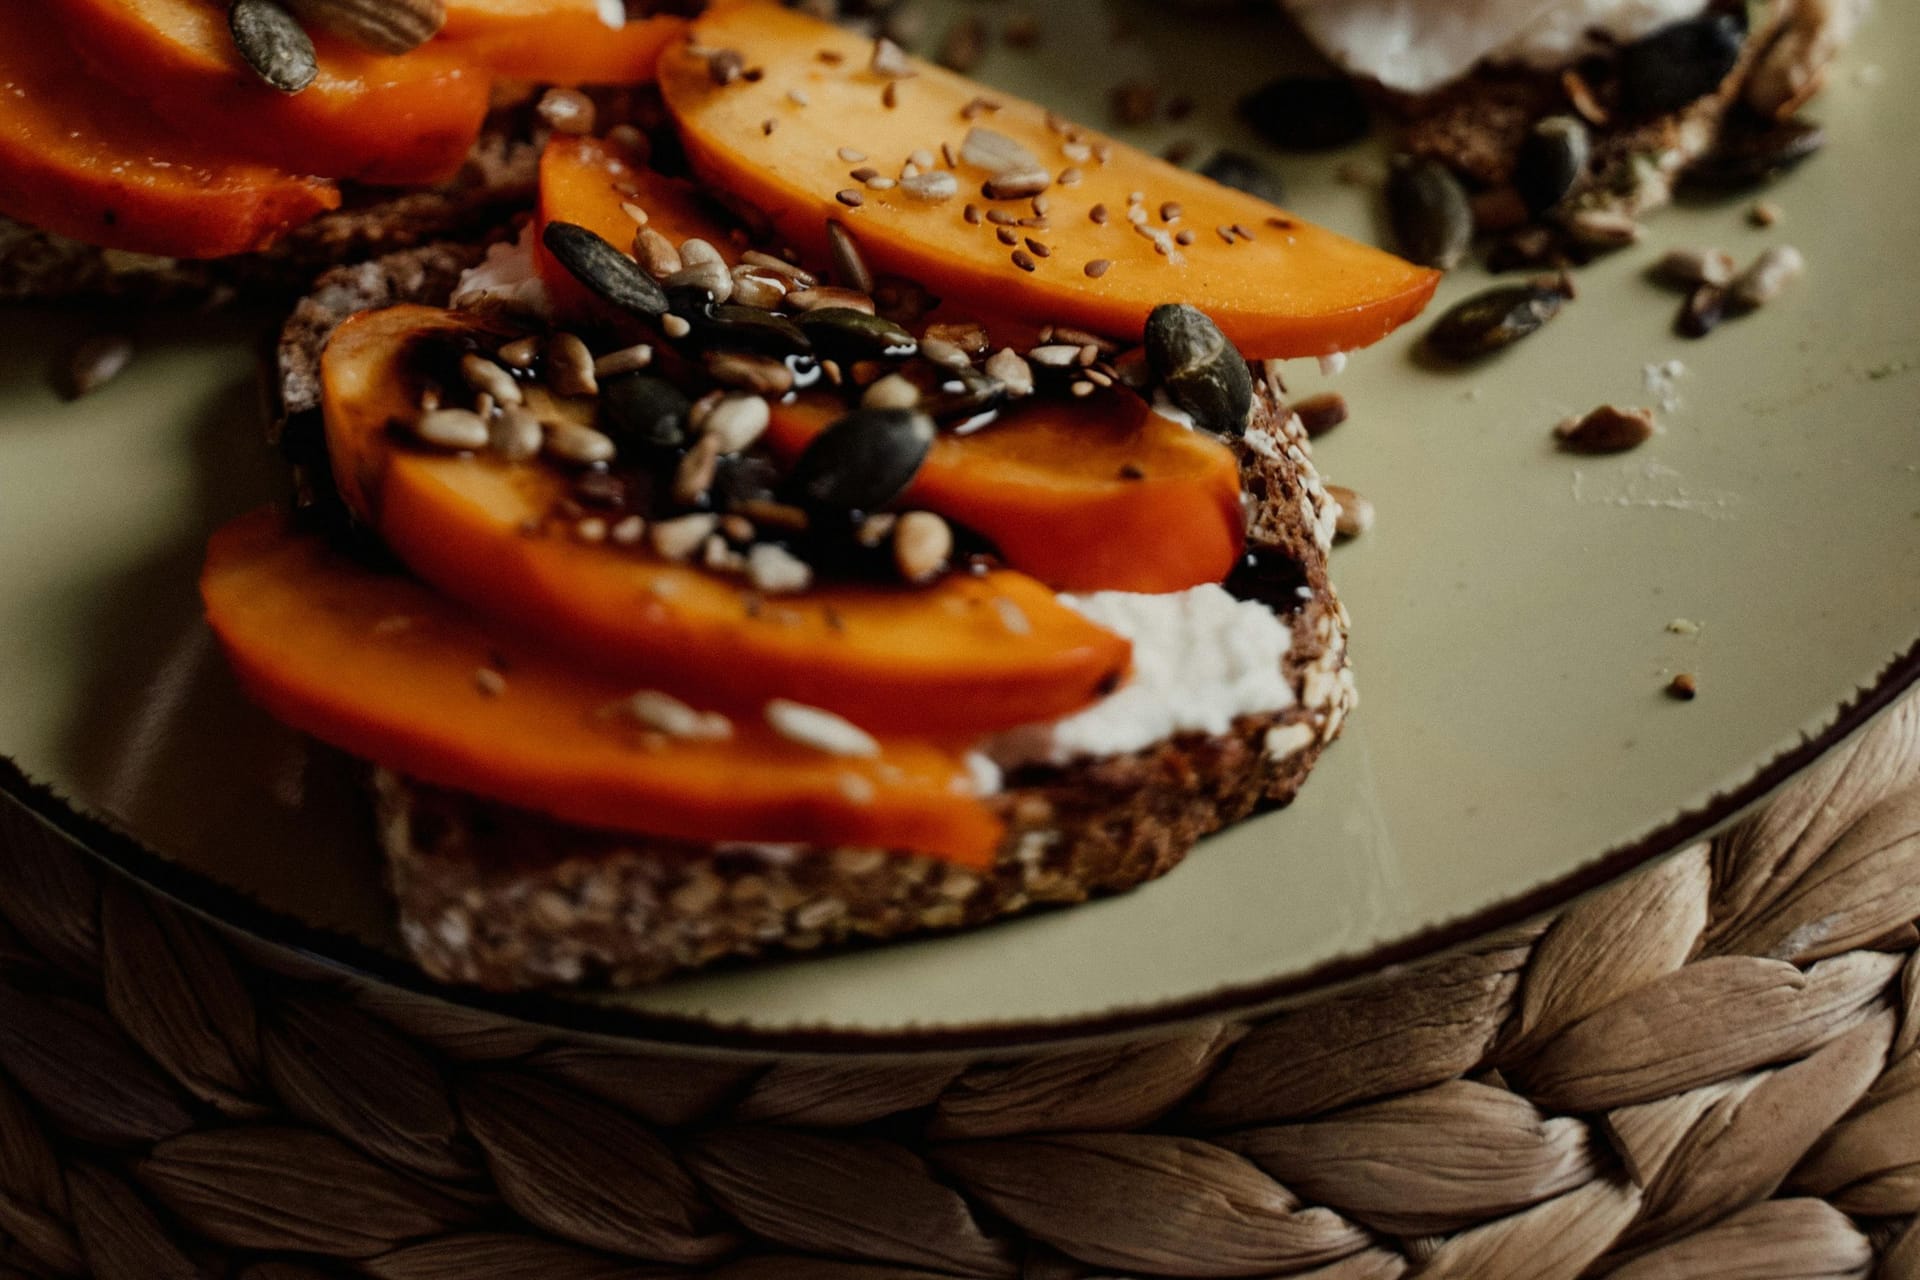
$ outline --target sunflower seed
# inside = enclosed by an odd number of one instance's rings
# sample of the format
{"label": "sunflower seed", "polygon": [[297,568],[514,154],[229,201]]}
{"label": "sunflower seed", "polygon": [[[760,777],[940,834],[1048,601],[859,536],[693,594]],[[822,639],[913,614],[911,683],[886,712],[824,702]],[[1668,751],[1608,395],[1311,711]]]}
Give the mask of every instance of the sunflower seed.
{"label": "sunflower seed", "polygon": [[770,424],[770,408],[766,400],[756,395],[723,395],[705,415],[701,428],[705,435],[716,440],[721,454],[732,454],[741,452],[753,445],[767,430]]}
{"label": "sunflower seed", "polygon": [[1472,207],[1462,184],[1446,166],[1432,159],[1400,156],[1392,163],[1385,189],[1390,218],[1399,250],[1412,261],[1442,270],[1453,270],[1470,250],[1475,227]]}
{"label": "sunflower seed", "polygon": [[891,374],[877,380],[866,388],[861,397],[861,407],[876,409],[912,409],[919,405],[921,398],[921,391],[912,381],[898,374]]}
{"label": "sunflower seed", "polygon": [[720,441],[714,435],[702,435],[682,458],[675,471],[671,492],[675,501],[685,506],[692,506],[701,502],[712,488],[717,472],[721,448]]}
{"label": "sunflower seed", "polygon": [[639,371],[650,366],[653,359],[653,348],[646,344],[637,344],[603,354],[594,363],[594,372],[598,380]]}
{"label": "sunflower seed", "polygon": [[490,396],[497,405],[515,405],[523,402],[524,397],[518,382],[501,366],[478,354],[470,353],[461,358],[460,369],[463,378],[474,391]]}
{"label": "sunflower seed", "polygon": [[770,310],[780,305],[787,292],[784,278],[758,268],[743,265],[734,267],[732,274],[733,288],[732,298],[736,304]]}
{"label": "sunflower seed", "polygon": [[634,256],[649,275],[658,280],[664,280],[682,269],[685,264],[678,249],[662,234],[650,226],[641,226],[636,231],[633,243]]}
{"label": "sunflower seed", "polygon": [[563,397],[589,397],[598,394],[596,363],[587,345],[576,335],[565,332],[556,332],[547,344],[545,370],[547,382],[554,394]]}
{"label": "sunflower seed", "polygon": [[537,417],[523,406],[509,406],[501,411],[488,426],[488,447],[493,453],[510,462],[528,461],[539,453],[543,442],[543,430]]}
{"label": "sunflower seed", "polygon": [[807,563],[780,546],[770,543],[761,543],[752,547],[747,554],[747,576],[755,589],[770,595],[789,594],[805,591],[813,584],[813,570]]}
{"label": "sunflower seed", "polygon": [[1767,249],[1743,272],[1729,286],[1729,300],[1738,308],[1745,310],[1756,309],[1775,299],[1790,284],[1804,273],[1806,263],[1803,256],[1793,245],[1779,245]]}
{"label": "sunflower seed", "polygon": [[795,377],[793,370],[780,360],[745,353],[720,351],[709,354],[706,359],[707,372],[719,384],[765,396],[777,397],[784,395],[793,388]]}
{"label": "sunflower seed", "polygon": [[1426,335],[1427,347],[1436,355],[1452,361],[1470,361],[1501,351],[1538,330],[1560,312],[1566,297],[1560,290],[1527,284],[1500,286],[1472,296],[1445,312]]}
{"label": "sunflower seed", "polygon": [[448,408],[430,411],[413,420],[408,427],[412,435],[420,442],[435,448],[452,451],[468,451],[484,449],[490,444],[487,423],[477,414],[464,409]]}
{"label": "sunflower seed", "polygon": [[714,532],[718,525],[718,517],[709,513],[700,513],[652,523],[648,531],[650,545],[656,554],[669,561],[683,562],[691,558]]}
{"label": "sunflower seed", "polygon": [[1654,418],[1651,410],[1642,408],[1625,410],[1606,404],[1578,418],[1568,418],[1554,428],[1554,435],[1563,451],[1585,454],[1609,454],[1631,450],[1646,442],[1654,434]]}
{"label": "sunflower seed", "polygon": [[273,0],[234,0],[227,19],[233,42],[248,66],[266,83],[285,94],[297,94],[308,87],[318,75],[317,54],[310,38],[294,17]]}
{"label": "sunflower seed", "polygon": [[953,532],[947,522],[935,513],[922,511],[903,513],[893,527],[893,553],[896,566],[904,580],[917,585],[930,581],[948,569],[954,546]]}
{"label": "sunflower seed", "polygon": [[641,266],[599,235],[576,224],[558,221],[547,224],[541,241],[567,271],[598,296],[617,307],[649,319],[658,319],[668,311],[667,297],[661,287]]}
{"label": "sunflower seed", "polygon": [[612,461],[617,453],[614,441],[599,431],[570,422],[544,423],[544,453],[560,462],[576,466],[594,466]]}
{"label": "sunflower seed", "polygon": [[1149,314],[1145,336],[1146,356],[1154,377],[1175,405],[1187,412],[1202,429],[1224,436],[1238,436],[1244,429],[1253,406],[1253,383],[1246,361],[1205,314],[1187,304],[1163,304]]}
{"label": "sunflower seed", "polygon": [[1024,358],[1010,348],[1003,348],[987,360],[984,366],[985,373],[1003,386],[1010,397],[1019,398],[1031,395],[1035,389],[1034,376],[1031,367]]}

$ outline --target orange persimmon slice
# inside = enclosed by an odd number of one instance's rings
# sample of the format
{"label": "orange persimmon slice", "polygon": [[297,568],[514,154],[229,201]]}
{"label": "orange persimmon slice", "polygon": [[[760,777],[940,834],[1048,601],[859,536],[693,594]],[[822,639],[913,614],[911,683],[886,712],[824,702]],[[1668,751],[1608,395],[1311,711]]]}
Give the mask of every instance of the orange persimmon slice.
{"label": "orange persimmon slice", "polygon": [[187,258],[221,257],[265,248],[287,230],[340,203],[337,189],[321,179],[296,176],[272,166],[236,161],[219,145],[192,139],[153,121],[148,107],[93,79],[58,27],[32,5],[0,3],[0,212],[38,228],[109,248]]}
{"label": "orange persimmon slice", "polygon": [[[1113,388],[1082,399],[1020,402],[1004,410],[998,418],[969,435],[942,434],[901,504],[935,510],[992,540],[1009,566],[1061,590],[1169,592],[1224,579],[1242,550],[1244,529],[1238,461],[1221,441],[1169,421],[1132,393]],[[770,438],[775,450],[791,458],[846,410],[836,400],[810,397],[775,406]]]}
{"label": "orange persimmon slice", "polygon": [[366,570],[269,510],[242,517],[213,536],[200,583],[207,616],[247,694],[277,718],[343,750],[419,779],[587,826],[698,841],[769,841],[897,849],[985,866],[1000,840],[1000,824],[974,793],[962,762],[951,752],[913,741],[885,741],[871,757],[837,756],[781,737],[761,719],[738,719],[725,739],[672,738],[649,732],[619,709],[638,690],[555,659],[502,628],[486,624],[408,578]]}
{"label": "orange persimmon slice", "polygon": [[662,560],[643,550],[581,544],[561,528],[535,533],[567,492],[564,480],[546,467],[510,466],[485,457],[426,454],[396,446],[389,425],[419,411],[418,343],[489,335],[484,321],[423,307],[400,307],[356,316],[335,332],[323,361],[328,446],[340,494],[404,564],[434,586],[492,616],[507,619],[590,661],[737,708],[779,697],[829,709],[870,729],[962,738],[1067,714],[1093,702],[1125,674],[1131,659],[1130,643],[1065,607],[1040,582],[1016,573],[955,574],[927,588],[836,584],[763,600],[741,580]]}
{"label": "orange persimmon slice", "polygon": [[395,184],[431,184],[448,178],[461,167],[485,119],[489,103],[489,77],[433,45],[401,57],[381,56],[321,31],[314,34],[320,73],[307,88],[291,96],[271,88],[245,66],[228,29],[224,7],[201,0],[51,0],[50,7],[99,78],[150,104],[159,116],[192,136],[214,139],[232,154],[262,161],[296,160],[304,169],[323,176]]}
{"label": "orange persimmon slice", "polygon": [[685,19],[669,16],[630,19],[617,28],[606,23],[598,0],[449,0],[447,21],[437,42],[496,75],[551,84],[635,84],[652,81],[660,51],[685,29]]}
{"label": "orange persimmon slice", "polygon": [[[929,63],[912,62],[913,77],[889,81],[871,69],[872,42],[777,4],[738,0],[712,8],[660,58],[660,84],[695,170],[705,181],[767,214],[783,240],[823,262],[827,220],[836,218],[852,231],[872,268],[916,281],[940,297],[983,311],[1009,312],[1042,324],[1068,324],[1126,340],[1138,339],[1153,306],[1177,299],[1198,306],[1251,358],[1327,355],[1373,343],[1418,314],[1432,296],[1439,274],[1309,224],[1250,196],[1058,120],[1040,107],[993,91]],[[992,171],[965,162],[962,143],[976,126],[1017,142],[1052,178],[1040,216],[1028,198],[989,200],[981,192]],[[895,179],[916,152],[944,173],[943,146],[955,155],[955,194],[943,199],[917,198],[908,182],[878,191],[849,176],[856,163]],[[1007,245],[989,219],[964,215],[969,204],[1038,220],[1012,232],[1041,246]],[[717,82],[708,54],[732,49],[755,74]],[[1128,214],[1136,191],[1145,223],[1138,228]]]}

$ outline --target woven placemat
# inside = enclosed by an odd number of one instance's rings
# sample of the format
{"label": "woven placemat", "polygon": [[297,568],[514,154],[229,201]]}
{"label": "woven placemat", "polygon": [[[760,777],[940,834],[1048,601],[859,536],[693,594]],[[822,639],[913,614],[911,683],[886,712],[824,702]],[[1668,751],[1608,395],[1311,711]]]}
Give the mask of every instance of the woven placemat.
{"label": "woven placemat", "polygon": [[0,822],[0,1277],[472,1280],[716,1276],[724,1280],[1304,1276],[1320,1280],[1920,1277],[1920,702],[1908,701],[1800,779],[1763,813],[1562,913],[1248,1025],[1220,1021],[1103,1048],[958,1060],[688,1058],[519,1024],[444,1002],[329,976],[287,952],[229,935],[141,890],[16,811]]}

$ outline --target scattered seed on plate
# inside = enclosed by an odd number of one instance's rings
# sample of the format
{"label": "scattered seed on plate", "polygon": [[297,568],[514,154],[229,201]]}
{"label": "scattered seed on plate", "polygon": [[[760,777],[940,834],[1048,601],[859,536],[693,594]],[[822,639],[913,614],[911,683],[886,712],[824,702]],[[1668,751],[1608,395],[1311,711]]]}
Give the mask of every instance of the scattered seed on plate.
{"label": "scattered seed on plate", "polygon": [[1678,701],[1692,701],[1698,696],[1698,679],[1691,673],[1682,672],[1674,676],[1666,687],[1667,695]]}
{"label": "scattered seed on plate", "polygon": [[66,399],[78,399],[99,389],[125,371],[133,356],[132,341],[122,333],[93,334],[76,345],[63,362],[59,391]]}
{"label": "scattered seed on plate", "polygon": [[1729,287],[1729,298],[1737,308],[1748,310],[1756,309],[1774,300],[1794,281],[1804,273],[1806,262],[1799,250],[1791,245],[1778,245],[1765,250]]}
{"label": "scattered seed on plate", "polygon": [[1721,249],[1677,248],[1666,253],[1655,266],[1654,273],[1657,278],[1677,286],[1690,289],[1702,285],[1723,287],[1731,282],[1737,269],[1733,256]]}
{"label": "scattered seed on plate", "polygon": [[1327,494],[1339,505],[1335,520],[1335,535],[1342,539],[1351,539],[1366,533],[1374,525],[1376,514],[1372,502],[1350,488],[1335,484],[1326,484]]}
{"label": "scattered seed on plate", "polygon": [[1348,404],[1344,396],[1337,392],[1326,392],[1303,398],[1287,406],[1294,415],[1298,416],[1309,438],[1316,438],[1329,432],[1348,420],[1349,412]]}
{"label": "scattered seed on plate", "polygon": [[1610,405],[1603,405],[1580,417],[1566,419],[1553,429],[1562,450],[1585,454],[1608,454],[1628,451],[1646,442],[1654,433],[1654,416],[1652,410],[1641,408],[1623,409]]}
{"label": "scattered seed on plate", "polygon": [[1674,330],[1683,337],[1702,338],[1714,331],[1726,318],[1728,303],[1728,289],[1710,284],[1701,284],[1690,292],[1675,320]]}
{"label": "scattered seed on plate", "polygon": [[1562,291],[1531,284],[1497,286],[1467,298],[1444,313],[1428,332],[1425,340],[1430,351],[1445,359],[1461,362],[1477,359],[1504,349],[1537,331],[1561,311],[1566,299]]}

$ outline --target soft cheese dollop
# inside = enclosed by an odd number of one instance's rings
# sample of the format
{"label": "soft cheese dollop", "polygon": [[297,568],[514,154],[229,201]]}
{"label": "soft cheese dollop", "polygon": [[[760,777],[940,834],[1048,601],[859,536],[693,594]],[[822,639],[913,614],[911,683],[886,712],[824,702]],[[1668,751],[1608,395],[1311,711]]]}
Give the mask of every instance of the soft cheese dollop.
{"label": "soft cheese dollop", "polygon": [[1284,710],[1296,699],[1280,665],[1294,642],[1289,624],[1258,602],[1238,600],[1219,585],[1207,584],[1181,592],[1158,595],[1113,592],[1060,596],[1061,601],[1095,622],[1128,638],[1133,644],[1133,671],[1127,682],[1110,696],[1068,718],[1009,731],[991,743],[990,755],[1005,768],[1028,763],[1063,764],[1079,758],[1105,756],[1143,749],[1179,734],[1224,735],[1239,716]]}
{"label": "soft cheese dollop", "polygon": [[1482,63],[1556,69],[1604,46],[1599,41],[1627,42],[1667,24],[1695,17],[1706,9],[1708,0],[1283,0],[1299,25],[1338,66],[1352,74],[1374,78],[1390,89],[1408,93],[1425,93],[1464,77]]}
{"label": "soft cheese dollop", "polygon": [[546,318],[550,311],[550,300],[545,284],[538,271],[533,250],[534,227],[529,222],[516,241],[491,244],[483,261],[463,273],[452,294],[451,305],[457,310],[494,311],[537,318]]}

